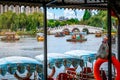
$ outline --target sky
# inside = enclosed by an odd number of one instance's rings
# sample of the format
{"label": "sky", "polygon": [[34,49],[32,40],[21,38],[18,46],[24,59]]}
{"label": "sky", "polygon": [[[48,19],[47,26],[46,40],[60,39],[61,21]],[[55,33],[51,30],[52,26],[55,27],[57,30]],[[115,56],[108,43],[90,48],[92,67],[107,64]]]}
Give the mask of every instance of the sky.
{"label": "sky", "polygon": [[[50,8],[48,9],[47,10],[47,18],[50,19],[55,19],[53,18],[57,19],[62,16],[64,16],[64,17],[69,19],[72,18],[78,18],[78,20],[82,19],[82,18],[84,14],[84,10],[75,10],[75,11],[71,9],[67,10],[69,9],[59,9],[61,8],[55,9]],[[76,15],[75,16],[75,14],[76,14]]]}

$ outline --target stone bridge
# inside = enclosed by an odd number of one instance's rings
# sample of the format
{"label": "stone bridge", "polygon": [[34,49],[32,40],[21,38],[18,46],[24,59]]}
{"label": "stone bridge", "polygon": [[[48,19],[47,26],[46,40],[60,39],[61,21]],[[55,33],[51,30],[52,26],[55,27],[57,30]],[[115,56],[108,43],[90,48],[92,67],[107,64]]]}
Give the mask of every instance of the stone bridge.
{"label": "stone bridge", "polygon": [[76,31],[81,32],[85,29],[87,29],[89,33],[102,32],[102,28],[95,27],[91,26],[83,25],[69,25],[65,26],[62,26],[53,28],[49,28],[48,31],[51,33],[49,34],[53,34],[57,32],[61,32],[65,30],[70,30],[68,31],[72,32]]}

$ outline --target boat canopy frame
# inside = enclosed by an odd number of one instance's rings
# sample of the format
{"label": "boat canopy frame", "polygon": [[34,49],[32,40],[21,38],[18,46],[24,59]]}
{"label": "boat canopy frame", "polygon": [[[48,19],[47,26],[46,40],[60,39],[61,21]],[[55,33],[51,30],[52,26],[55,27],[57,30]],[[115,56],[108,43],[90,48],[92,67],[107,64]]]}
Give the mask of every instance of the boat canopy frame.
{"label": "boat canopy frame", "polygon": [[107,10],[108,12],[107,16],[108,20],[108,44],[109,48],[108,63],[108,80],[112,80],[112,76],[110,75],[112,75],[111,70],[112,69],[111,62],[111,10],[113,10],[118,18],[119,22],[118,20],[119,23],[118,28],[118,55],[119,62],[120,60],[120,47],[119,49],[120,45],[120,10],[119,12],[120,5],[120,1],[118,0],[0,0],[0,4],[5,5],[10,5],[17,6],[15,5],[24,6],[30,6],[30,7],[32,6],[37,7],[35,6],[43,7],[44,17],[44,80],[47,80],[47,47],[48,49],[47,44],[47,8],[57,8],[72,9],[90,9],[94,10],[92,9],[101,10]]}

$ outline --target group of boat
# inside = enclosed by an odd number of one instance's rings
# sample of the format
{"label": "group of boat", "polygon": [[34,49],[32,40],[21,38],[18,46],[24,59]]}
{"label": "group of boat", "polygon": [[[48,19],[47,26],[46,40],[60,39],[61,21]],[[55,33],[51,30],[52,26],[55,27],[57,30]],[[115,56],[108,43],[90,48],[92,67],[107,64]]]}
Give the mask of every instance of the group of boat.
{"label": "group of boat", "polygon": [[[70,51],[63,53],[48,53],[48,72],[49,70],[48,75],[48,80],[54,79],[59,80],[68,80],[64,78],[62,79],[63,76],[60,75],[66,75],[72,77],[70,78],[78,78],[77,72],[76,72],[78,68],[82,67],[81,68],[81,70],[82,70],[87,67],[85,65],[87,61],[91,62],[92,64],[95,59],[96,52],[81,50],[72,50],[74,51]],[[4,76],[1,78],[5,78],[3,77],[8,73],[12,75],[14,75],[15,78],[19,80],[30,80],[30,79],[34,72],[35,76],[34,74],[34,79],[36,80],[41,79],[39,80],[44,80],[43,77],[44,73],[43,75],[43,65],[44,57],[42,53],[41,55],[37,55],[35,58],[35,59],[27,57],[18,56],[14,56],[6,57],[0,59],[0,75]],[[56,70],[58,69],[62,69],[61,72]],[[25,76],[21,76],[21,74],[25,74]],[[82,78],[85,78],[81,76],[80,75],[80,74],[78,75]],[[74,70],[72,74],[71,70]],[[92,67],[88,67],[91,69],[92,69]],[[88,58],[89,56],[90,60]],[[74,74],[74,77],[73,76]]]}
{"label": "group of boat", "polygon": [[[92,76],[94,79],[94,76],[92,72],[93,68],[93,66],[88,66],[87,65],[86,66],[87,62],[91,64],[92,65],[95,59],[96,54],[97,53],[93,51],[77,50],[71,50],[73,51],[69,51],[64,53],[48,53],[48,58],[47,56],[48,62],[48,80],[70,80],[68,79],[73,80],[81,80],[87,78],[87,80],[91,78],[89,78],[82,75],[85,75]],[[44,61],[43,56],[44,58],[43,54],[37,56],[34,58],[41,62],[43,62]],[[86,69],[90,69],[92,71],[90,72],[86,72],[85,68]],[[91,72],[91,75],[88,75],[88,73],[90,74]]]}
{"label": "group of boat", "polygon": [[[94,51],[80,50],[71,50],[73,51],[68,51],[64,53],[48,53],[47,60],[48,76],[48,80],[95,80],[95,76],[93,72],[97,69],[95,69],[96,57],[98,52]],[[33,60],[33,58],[18,56],[13,56],[2,58],[0,60],[0,73],[3,77],[2,78],[8,73],[12,75],[14,75],[15,78],[19,80],[30,80],[31,76],[33,76],[33,72],[34,74],[34,80],[44,80],[43,75],[44,75],[43,70],[44,55],[42,53],[41,55],[37,55]],[[106,71],[104,69],[100,68],[100,73],[102,79],[100,80],[107,80]],[[23,74],[25,74],[24,76],[20,76]],[[96,72],[96,74],[100,74],[99,73]],[[103,50],[101,51],[105,51],[107,50]],[[104,49],[103,48],[100,48],[100,49]],[[108,48],[104,48],[105,49],[107,49]]]}
{"label": "group of boat", "polygon": [[[65,40],[68,42],[83,42],[87,41],[87,38],[85,38],[86,33],[85,32],[81,32],[76,34],[77,33],[68,33],[67,31],[65,35],[65,32],[64,33],[62,32],[57,32],[55,35],[55,37],[65,37],[63,36],[68,35],[72,36],[69,38]],[[20,40],[20,37],[14,32],[6,32],[4,37],[1,38],[1,41],[16,41]],[[38,42],[40,41],[44,41],[44,37],[43,33],[37,33],[36,37]],[[113,32],[112,34],[112,43],[115,44],[116,42],[116,36]],[[96,32],[95,35],[95,37],[101,37],[102,35],[102,33],[100,32]],[[105,35],[105,34],[104,33],[104,35]]]}
{"label": "group of boat", "polygon": [[[20,36],[19,36],[14,32],[6,32],[2,38],[1,36],[1,41],[4,41],[11,42],[20,40]],[[37,41],[44,41],[44,37],[43,33],[37,33],[36,37],[37,39]]]}
{"label": "group of boat", "polygon": [[[97,52],[92,51],[80,50],[71,50],[73,51],[68,51],[64,53],[48,53],[47,61],[48,75],[48,80],[95,80],[94,73],[93,74],[94,65],[96,60],[96,56]],[[3,77],[8,73],[12,75],[14,75],[15,78],[19,80],[30,80],[31,76],[33,76],[33,72],[34,74],[34,80],[44,80],[43,75],[44,75],[43,70],[44,55],[42,53],[41,55],[37,55],[34,59],[32,58],[25,57],[19,56],[13,56],[2,58],[0,60],[0,73]],[[106,72],[101,67],[100,69],[101,73],[100,73],[102,80],[107,80]],[[25,76],[20,76],[23,74],[25,74]]]}
{"label": "group of boat", "polygon": [[55,33],[55,37],[63,37],[67,35],[68,35],[72,36],[70,38],[65,41],[69,42],[82,42],[87,41],[87,37],[86,39],[85,36],[86,32],[81,32],[73,33],[75,32],[70,32],[64,31],[66,32],[57,32]]}

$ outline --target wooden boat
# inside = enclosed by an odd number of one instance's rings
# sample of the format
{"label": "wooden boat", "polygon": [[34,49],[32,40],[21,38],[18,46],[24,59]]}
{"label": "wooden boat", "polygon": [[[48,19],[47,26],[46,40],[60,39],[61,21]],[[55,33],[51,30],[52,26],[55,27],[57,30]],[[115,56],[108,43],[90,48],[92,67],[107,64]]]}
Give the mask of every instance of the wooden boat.
{"label": "wooden boat", "polygon": [[1,38],[2,41],[17,41],[21,38],[18,36],[17,36],[15,32],[6,32],[4,37]]}
{"label": "wooden boat", "polygon": [[44,41],[44,37],[42,36],[38,36],[37,39],[37,41]]}
{"label": "wooden boat", "polygon": [[72,33],[71,36],[72,37],[68,39],[65,41],[72,42],[82,42],[87,41],[87,40],[83,34],[81,33],[76,34]]}
{"label": "wooden boat", "polygon": [[62,32],[57,32],[56,34],[55,32],[55,37],[64,37],[66,35]]}
{"label": "wooden boat", "polygon": [[67,39],[68,42],[82,42],[87,41],[87,39]]}
{"label": "wooden boat", "polygon": [[97,31],[95,34],[95,37],[101,37],[102,35],[99,31],[99,34]]}

